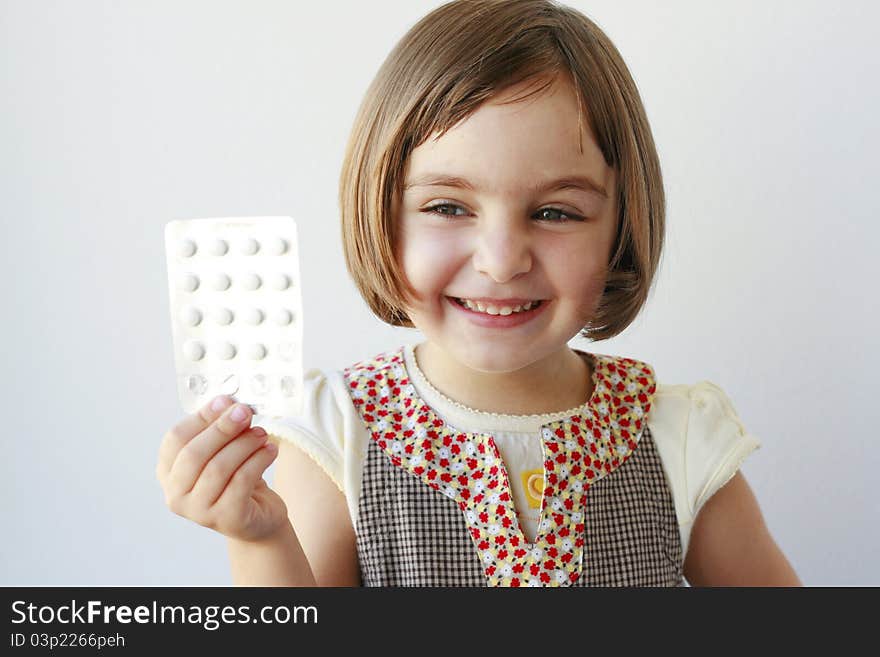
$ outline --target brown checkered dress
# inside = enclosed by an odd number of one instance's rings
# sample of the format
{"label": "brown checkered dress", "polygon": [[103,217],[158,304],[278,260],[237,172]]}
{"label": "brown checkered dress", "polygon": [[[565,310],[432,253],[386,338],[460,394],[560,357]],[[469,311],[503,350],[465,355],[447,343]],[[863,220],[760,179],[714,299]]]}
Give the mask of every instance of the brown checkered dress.
{"label": "brown checkered dress", "polygon": [[[370,440],[367,448],[355,527],[362,584],[366,586],[487,586],[487,579],[459,504],[392,461],[375,440]],[[584,540],[583,569],[573,586],[684,586],[682,549],[674,503],[653,439],[645,422],[636,449],[628,459],[589,488],[584,516]]]}
{"label": "brown checkered dress", "polygon": [[[454,501],[428,486],[407,471],[393,465],[374,441],[370,441],[367,451],[356,525],[358,555],[363,586],[486,586],[487,582],[461,511]],[[683,586],[681,541],[673,502],[651,434],[647,427],[632,458],[590,488],[585,525],[585,568],[574,586]]]}

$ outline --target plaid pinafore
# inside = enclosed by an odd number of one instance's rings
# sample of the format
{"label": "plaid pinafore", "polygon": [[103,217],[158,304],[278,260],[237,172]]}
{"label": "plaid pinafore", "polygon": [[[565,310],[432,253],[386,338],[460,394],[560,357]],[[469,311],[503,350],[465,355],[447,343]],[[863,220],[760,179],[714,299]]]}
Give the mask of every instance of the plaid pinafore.
{"label": "plaid pinafore", "polygon": [[402,348],[359,363],[343,371],[354,406],[369,432],[355,527],[362,584],[372,586],[684,586],[681,543],[673,499],[646,420],[656,388],[652,367],[632,359],[592,354],[596,386],[589,402],[575,415],[542,426],[545,484],[538,530],[534,543],[527,542],[518,524],[507,471],[491,435],[461,432],[445,423],[422,401],[407,377]]}

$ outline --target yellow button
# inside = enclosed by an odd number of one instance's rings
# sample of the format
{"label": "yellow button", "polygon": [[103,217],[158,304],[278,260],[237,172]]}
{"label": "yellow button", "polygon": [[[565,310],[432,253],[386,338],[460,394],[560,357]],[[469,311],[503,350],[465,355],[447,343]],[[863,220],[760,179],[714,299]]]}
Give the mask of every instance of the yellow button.
{"label": "yellow button", "polygon": [[524,488],[527,501],[530,507],[536,509],[540,508],[544,486],[543,469],[538,469],[521,472],[521,480]]}

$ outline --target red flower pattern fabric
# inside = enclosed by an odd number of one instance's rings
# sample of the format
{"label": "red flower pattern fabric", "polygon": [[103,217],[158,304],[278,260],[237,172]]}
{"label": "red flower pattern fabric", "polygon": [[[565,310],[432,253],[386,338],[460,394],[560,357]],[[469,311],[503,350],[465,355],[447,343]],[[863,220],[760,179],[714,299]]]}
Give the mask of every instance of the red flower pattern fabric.
{"label": "red flower pattern fabric", "polygon": [[543,425],[541,434],[545,485],[541,503],[541,518],[534,543],[527,542],[517,520],[508,473],[491,434],[461,432],[443,422],[418,396],[407,375],[402,348],[359,363],[343,370],[352,401],[374,440],[395,466],[403,468],[432,488],[458,503],[490,586],[569,586],[581,576],[583,562],[586,501],[589,487],[621,466],[636,449],[657,388],[652,366],[634,359],[593,354],[595,387],[590,400],[574,415]]}

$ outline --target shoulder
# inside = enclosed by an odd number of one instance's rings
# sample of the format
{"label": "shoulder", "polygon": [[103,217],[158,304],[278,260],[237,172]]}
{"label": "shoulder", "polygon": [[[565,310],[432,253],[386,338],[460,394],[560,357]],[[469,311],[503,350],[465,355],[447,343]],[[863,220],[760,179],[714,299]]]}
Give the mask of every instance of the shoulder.
{"label": "shoulder", "polygon": [[[655,393],[650,418],[650,423],[661,425],[665,428],[669,425],[679,427],[692,425],[695,430],[712,428],[708,425],[726,425],[727,431],[733,430],[746,431],[730,399],[723,389],[709,381],[701,381],[694,384],[668,384],[658,383]],[[708,437],[707,431],[699,431],[699,436]]]}
{"label": "shoulder", "polygon": [[[679,437],[700,440],[710,439],[718,445],[742,437],[748,433],[729,397],[723,389],[710,381],[701,381],[695,384],[658,384],[648,424],[661,426],[665,429],[669,427],[684,429],[684,433],[678,432]],[[672,438],[677,432],[666,432]]]}
{"label": "shoulder", "polygon": [[666,447],[668,453],[674,453],[682,470],[677,473],[687,485],[688,511],[693,517],[712,494],[732,477],[740,464],[747,455],[761,446],[759,439],[747,430],[728,395],[721,387],[709,381],[701,381],[695,384],[658,385],[648,422],[659,448]]}
{"label": "shoulder", "polygon": [[[658,384],[648,419],[648,424],[662,461],[672,492],[680,524],[688,528],[705,503],[734,476],[747,456],[761,446],[760,440],[747,430],[728,395],[721,387],[709,381],[701,381],[694,384]],[[683,548],[687,550],[687,533],[684,533]]]}

